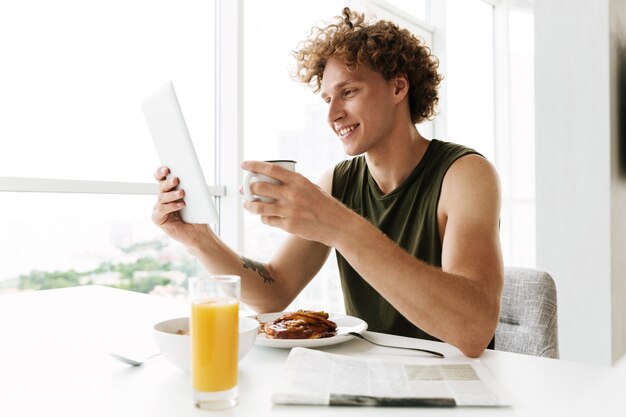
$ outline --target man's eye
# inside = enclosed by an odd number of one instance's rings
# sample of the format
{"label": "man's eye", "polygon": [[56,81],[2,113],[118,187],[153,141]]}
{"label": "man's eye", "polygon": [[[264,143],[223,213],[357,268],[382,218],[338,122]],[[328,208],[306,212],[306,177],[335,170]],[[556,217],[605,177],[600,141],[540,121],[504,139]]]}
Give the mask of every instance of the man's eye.
{"label": "man's eye", "polygon": [[355,90],[351,89],[349,89],[344,91],[344,96],[350,96],[354,94]]}

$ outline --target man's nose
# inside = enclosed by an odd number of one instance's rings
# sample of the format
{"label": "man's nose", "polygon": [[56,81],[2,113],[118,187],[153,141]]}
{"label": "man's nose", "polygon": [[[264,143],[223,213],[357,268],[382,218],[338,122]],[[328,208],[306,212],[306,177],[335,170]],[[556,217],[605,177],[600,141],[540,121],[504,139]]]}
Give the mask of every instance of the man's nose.
{"label": "man's nose", "polygon": [[329,106],[328,115],[328,123],[334,127],[335,122],[346,116],[345,115],[345,111],[341,105],[341,102],[337,100],[332,100]]}

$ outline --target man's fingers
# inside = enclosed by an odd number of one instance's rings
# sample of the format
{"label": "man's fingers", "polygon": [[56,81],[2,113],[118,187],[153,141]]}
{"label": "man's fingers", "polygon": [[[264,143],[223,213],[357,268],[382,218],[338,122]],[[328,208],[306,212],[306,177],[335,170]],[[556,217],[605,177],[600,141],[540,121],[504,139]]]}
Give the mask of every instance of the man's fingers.
{"label": "man's fingers", "polygon": [[180,210],[186,206],[183,200],[172,202],[171,203],[161,204],[157,203],[154,208],[152,216],[153,222],[158,225],[162,224],[166,221],[169,214]]}
{"label": "man's fingers", "polygon": [[182,190],[176,190],[168,192],[160,193],[158,197],[158,202],[163,204],[173,202],[182,199],[184,196],[184,191]]}
{"label": "man's fingers", "polygon": [[175,188],[179,183],[179,179],[176,177],[171,177],[171,178],[163,180],[159,183],[159,189],[160,193],[168,192]]}
{"label": "man's fingers", "polygon": [[154,178],[159,181],[162,181],[167,175],[170,172],[168,168],[164,166],[162,166],[157,169],[154,174]]}
{"label": "man's fingers", "polygon": [[283,219],[279,217],[275,216],[261,216],[261,220],[264,224],[275,227],[280,227],[280,222],[284,220]]}
{"label": "man's fingers", "polygon": [[250,190],[252,195],[258,195],[275,199],[275,200],[282,195],[280,187],[283,185],[274,184],[264,181],[256,181],[250,185]]}
{"label": "man's fingers", "polygon": [[157,169],[154,174],[154,178],[158,181],[159,188],[159,192],[162,193],[170,191],[174,188],[179,184],[179,178],[172,176],[171,178],[167,178],[167,175],[171,173],[168,167],[162,166]]}
{"label": "man's fingers", "polygon": [[259,201],[252,201],[244,200],[244,208],[253,214],[257,214],[263,216],[278,216],[278,209],[277,204],[273,203],[267,203]]}
{"label": "man's fingers", "polygon": [[282,182],[287,182],[287,181],[293,173],[293,172],[286,169],[282,167],[277,164],[273,163],[258,161],[244,161],[241,165],[242,169],[252,172],[257,173],[264,174],[268,176],[279,180]]}

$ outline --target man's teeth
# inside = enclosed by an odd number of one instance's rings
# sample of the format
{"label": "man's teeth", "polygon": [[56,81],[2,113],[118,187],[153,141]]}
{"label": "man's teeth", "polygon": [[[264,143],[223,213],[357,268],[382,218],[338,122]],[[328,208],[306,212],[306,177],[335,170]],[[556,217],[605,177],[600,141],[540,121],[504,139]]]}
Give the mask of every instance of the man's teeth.
{"label": "man's teeth", "polygon": [[340,135],[342,135],[342,136],[348,133],[353,130],[358,126],[356,125],[353,126],[339,130]]}

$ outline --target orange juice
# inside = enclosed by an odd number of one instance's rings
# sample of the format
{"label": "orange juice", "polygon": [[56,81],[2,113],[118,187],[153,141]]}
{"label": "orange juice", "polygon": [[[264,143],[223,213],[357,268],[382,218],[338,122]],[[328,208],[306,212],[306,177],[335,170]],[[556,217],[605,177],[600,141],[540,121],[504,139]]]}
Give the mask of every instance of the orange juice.
{"label": "orange juice", "polygon": [[202,392],[216,392],[229,390],[237,385],[238,345],[238,299],[224,297],[212,299],[200,299],[192,302],[191,324],[192,358],[192,384],[194,390]]}

